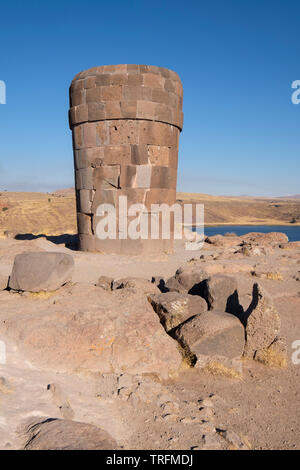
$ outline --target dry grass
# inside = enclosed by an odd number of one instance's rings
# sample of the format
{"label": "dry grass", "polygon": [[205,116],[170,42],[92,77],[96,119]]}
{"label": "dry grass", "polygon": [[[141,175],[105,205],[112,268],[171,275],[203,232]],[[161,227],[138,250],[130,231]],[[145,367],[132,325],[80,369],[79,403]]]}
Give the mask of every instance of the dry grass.
{"label": "dry grass", "polygon": [[280,368],[286,368],[287,366],[287,359],[286,355],[283,351],[279,350],[275,347],[270,346],[268,349],[262,350],[255,356],[255,360],[269,367]]}
{"label": "dry grass", "polygon": [[0,394],[9,394],[13,393],[13,389],[11,389],[6,386],[0,382]]}
{"label": "dry grass", "polygon": [[50,298],[57,293],[55,292],[57,291],[41,291],[39,292],[31,292],[30,291],[29,296],[35,299],[39,299],[46,300]]}
{"label": "dry grass", "polygon": [[202,370],[216,376],[220,376],[233,379],[237,379],[241,380],[243,378],[242,377],[241,373],[237,372],[235,369],[227,367],[220,363],[216,361],[212,361],[207,364],[206,364]]}

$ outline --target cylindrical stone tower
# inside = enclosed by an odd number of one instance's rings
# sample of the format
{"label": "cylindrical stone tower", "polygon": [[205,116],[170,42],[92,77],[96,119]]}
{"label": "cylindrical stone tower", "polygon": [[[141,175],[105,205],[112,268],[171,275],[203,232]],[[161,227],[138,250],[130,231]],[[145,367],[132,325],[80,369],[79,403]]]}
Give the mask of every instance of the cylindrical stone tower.
{"label": "cylindrical stone tower", "polygon": [[[154,66],[127,64],[95,67],[76,75],[70,87],[70,106],[69,117],[73,138],[79,243],[79,249],[86,251],[98,251],[106,253],[116,253],[133,254],[146,252],[153,253],[171,252],[173,245],[173,226],[170,239],[163,239],[161,232],[158,239],[151,238],[150,229],[150,213],[152,204],[174,204],[176,199],[177,166],[179,137],[183,121],[182,105],[183,89],[178,75],[171,70]],[[145,205],[143,216],[149,217],[149,239],[132,239],[125,234],[124,223],[120,224],[119,196],[127,196],[128,206],[139,203]],[[99,239],[97,225],[103,216],[99,211],[99,206],[106,203],[115,207],[117,216],[117,239]],[[128,215],[128,225],[134,216]]]}

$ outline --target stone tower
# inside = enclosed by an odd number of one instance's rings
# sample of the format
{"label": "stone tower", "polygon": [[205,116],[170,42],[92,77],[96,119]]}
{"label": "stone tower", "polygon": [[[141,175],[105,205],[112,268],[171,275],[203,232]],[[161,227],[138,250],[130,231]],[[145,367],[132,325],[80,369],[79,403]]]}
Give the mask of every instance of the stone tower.
{"label": "stone tower", "polygon": [[[100,251],[106,253],[116,253],[133,254],[146,252],[157,253],[172,251],[174,227],[171,227],[171,239],[163,239],[160,233],[159,239],[151,239],[149,227],[149,239],[131,239],[125,235],[127,227],[120,223],[119,196],[127,196],[128,205],[140,203],[145,206],[142,216],[148,218],[150,227],[150,214],[151,204],[174,204],[176,199],[176,191],[179,136],[183,122],[182,103],[183,91],[181,81],[175,72],[161,67],[142,65],[126,65],[97,66],[75,76],[70,88],[70,106],[69,117],[73,138],[79,243],[79,248],[84,251]],[[116,209],[117,219],[117,239],[101,239],[98,235],[97,225],[105,215],[97,208],[104,203],[110,204]],[[128,225],[133,217],[128,215]]]}

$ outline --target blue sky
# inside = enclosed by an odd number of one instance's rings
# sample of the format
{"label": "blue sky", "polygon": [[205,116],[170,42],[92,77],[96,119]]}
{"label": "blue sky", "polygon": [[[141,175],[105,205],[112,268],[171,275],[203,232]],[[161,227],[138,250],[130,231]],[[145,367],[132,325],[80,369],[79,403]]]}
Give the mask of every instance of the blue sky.
{"label": "blue sky", "polygon": [[178,190],[183,191],[235,195],[245,194],[271,196],[300,193],[300,107],[291,103],[292,81],[300,79],[300,0],[204,0],[192,1],[96,0],[8,1],[0,0],[0,79],[5,81],[7,89],[7,105],[0,105],[0,189],[49,191],[73,185],[73,167],[71,133],[68,127],[68,87],[74,75],[80,71],[96,65],[124,63],[138,63],[162,66],[175,70],[181,77],[184,88],[184,127],[180,141]]}

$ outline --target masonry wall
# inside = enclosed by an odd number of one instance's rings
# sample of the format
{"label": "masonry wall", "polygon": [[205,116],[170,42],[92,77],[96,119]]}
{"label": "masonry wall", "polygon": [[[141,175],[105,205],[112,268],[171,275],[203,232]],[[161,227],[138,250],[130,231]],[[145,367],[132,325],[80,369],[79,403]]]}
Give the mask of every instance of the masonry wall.
{"label": "masonry wall", "polygon": [[86,251],[99,251],[107,253],[123,253],[133,254],[145,252],[156,253],[172,251],[173,241],[173,233],[170,240],[163,240],[160,235],[159,240],[133,240],[129,239],[101,240],[96,236],[96,227],[101,217],[96,214],[99,205],[105,203],[112,204],[118,210],[119,195],[128,196],[128,205],[135,203],[143,203],[146,207],[145,217],[149,217],[149,231],[150,229],[150,208],[152,203],[173,205],[176,199],[176,190],[179,136],[183,123],[182,102],[183,91],[181,81],[176,73],[164,68],[141,65],[116,65],[96,67],[80,73],[73,80],[70,89],[70,105],[69,118],[73,136],[77,214],[80,249]]}

